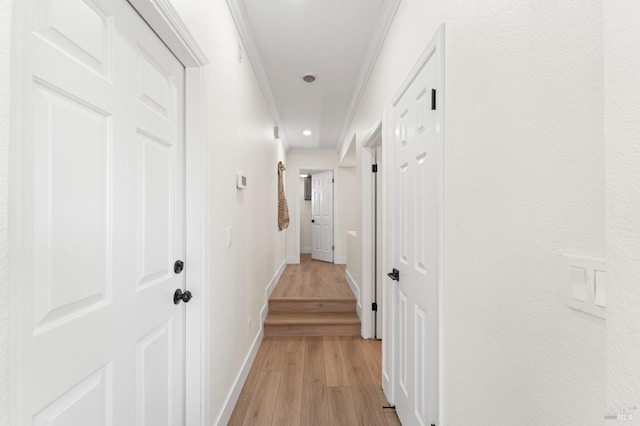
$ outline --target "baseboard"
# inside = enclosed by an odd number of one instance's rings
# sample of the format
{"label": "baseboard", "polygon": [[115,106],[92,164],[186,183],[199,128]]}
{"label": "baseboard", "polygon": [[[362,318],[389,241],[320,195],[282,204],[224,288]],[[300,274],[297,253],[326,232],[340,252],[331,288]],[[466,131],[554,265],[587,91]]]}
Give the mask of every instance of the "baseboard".
{"label": "baseboard", "polygon": [[273,291],[277,283],[281,277],[288,263],[288,259],[285,259],[278,268],[278,269],[272,278],[269,284],[265,290],[265,301],[263,306],[261,310],[261,321],[260,326],[262,330],[263,327],[263,323],[268,313],[268,304],[269,298]]}
{"label": "baseboard", "polygon": [[335,256],[334,261],[335,264],[345,264],[347,263],[347,259],[346,256]]}
{"label": "baseboard", "polygon": [[301,247],[300,249],[300,253],[303,254],[310,254],[312,250],[312,248],[310,247]]}
{"label": "baseboard", "polygon": [[236,379],[219,418],[215,423],[217,425],[226,425],[232,414],[236,404],[254,360],[264,335],[264,320],[268,313],[268,300],[276,285],[287,266],[287,259],[284,259],[265,289],[265,302],[260,312],[261,316],[260,329]]}
{"label": "baseboard", "polygon": [[351,290],[356,298],[357,304],[356,309],[357,307],[357,313],[359,318],[362,318],[362,308],[360,294],[360,290],[358,286],[353,278],[350,274],[348,270],[345,270],[345,278]]}
{"label": "baseboard", "polygon": [[300,262],[300,257],[293,256],[289,256],[287,259],[287,263],[290,264],[299,264]]}
{"label": "baseboard", "polygon": [[247,356],[244,361],[242,367],[226,400],[222,411],[219,417],[214,424],[221,426],[227,425],[230,419],[241,392],[256,356],[264,335],[263,329],[261,328],[258,333]]}

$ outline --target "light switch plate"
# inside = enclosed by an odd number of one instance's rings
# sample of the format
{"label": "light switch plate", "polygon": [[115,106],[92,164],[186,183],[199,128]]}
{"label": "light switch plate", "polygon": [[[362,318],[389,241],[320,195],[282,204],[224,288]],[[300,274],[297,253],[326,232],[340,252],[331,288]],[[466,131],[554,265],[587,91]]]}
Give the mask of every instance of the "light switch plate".
{"label": "light switch plate", "polygon": [[567,267],[567,276],[565,280],[566,294],[567,303],[571,308],[602,318],[606,318],[606,264],[604,259],[570,254],[565,253],[564,257]]}

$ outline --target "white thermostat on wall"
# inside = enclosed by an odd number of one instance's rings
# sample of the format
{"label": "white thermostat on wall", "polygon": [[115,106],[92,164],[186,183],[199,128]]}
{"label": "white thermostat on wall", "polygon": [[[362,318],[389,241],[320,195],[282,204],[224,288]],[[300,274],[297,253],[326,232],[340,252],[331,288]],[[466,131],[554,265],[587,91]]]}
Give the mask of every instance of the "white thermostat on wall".
{"label": "white thermostat on wall", "polygon": [[247,180],[246,176],[240,175],[242,174],[237,174],[236,179],[236,185],[238,189],[246,189],[247,185]]}

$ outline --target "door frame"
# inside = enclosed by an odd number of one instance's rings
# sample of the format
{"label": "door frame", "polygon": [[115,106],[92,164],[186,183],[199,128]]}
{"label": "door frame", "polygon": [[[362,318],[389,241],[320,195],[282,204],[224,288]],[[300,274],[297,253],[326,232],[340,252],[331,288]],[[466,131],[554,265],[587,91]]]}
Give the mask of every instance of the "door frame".
{"label": "door frame", "polygon": [[[440,93],[438,97],[439,106],[438,111],[441,130],[437,141],[442,147],[442,152],[439,182],[441,189],[438,201],[440,212],[440,220],[438,225],[439,243],[438,313],[438,418],[439,425],[445,425],[444,397],[445,385],[444,296],[444,263],[445,189],[445,127],[445,38],[445,24],[440,24],[429,42],[391,99],[391,104],[387,107],[383,121],[392,120],[394,107],[398,104],[404,94],[433,55],[438,55],[440,60],[439,81]],[[387,220],[393,220],[393,206],[387,209],[389,214],[384,223],[391,224],[389,231],[390,243],[385,249],[385,271],[392,267],[394,259],[394,248],[393,239],[397,227]],[[393,142],[394,136],[390,129],[383,140],[383,156],[389,159],[386,164],[394,164],[395,158]],[[387,303],[385,312],[389,315],[383,316],[384,327],[393,326],[393,319],[395,315],[395,292],[391,292],[391,299]],[[395,173],[391,173],[387,180],[389,184],[384,186],[388,193],[392,194],[396,184]],[[383,357],[385,340],[392,340],[392,354],[394,353],[397,336],[393,335],[393,328],[384,328],[390,338],[383,340]],[[394,398],[393,391],[398,375],[392,374],[391,392],[388,396],[392,404]],[[386,279],[387,286],[391,286],[390,280]]]}
{"label": "door frame", "polygon": [[338,218],[337,213],[337,207],[338,203],[337,199],[338,177],[338,167],[310,167],[298,166],[296,169],[296,181],[295,196],[297,200],[295,204],[296,208],[295,213],[296,237],[295,246],[296,247],[294,259],[288,259],[290,264],[299,264],[301,255],[300,238],[300,211],[301,197],[302,195],[299,182],[300,176],[304,171],[319,172],[333,171],[333,244],[334,248],[333,253],[333,263],[338,265],[338,260],[335,251]]}
{"label": "door frame", "polygon": [[[186,398],[185,413],[187,426],[203,426],[209,424],[208,401],[209,380],[208,353],[208,305],[207,294],[208,272],[207,242],[208,228],[206,211],[208,204],[206,125],[206,68],[208,60],[200,47],[168,0],[126,0],[142,17],[185,67],[185,198],[186,202],[185,233],[186,262],[189,272],[186,276],[186,285],[195,296],[186,311]],[[20,197],[21,182],[19,167],[21,163],[21,142],[22,138],[24,66],[19,54],[24,44],[25,30],[23,22],[26,11],[31,9],[34,0],[12,1],[11,89],[10,114],[11,130],[9,144],[9,169],[10,183],[8,188],[9,214],[8,236],[9,280],[10,288],[20,289],[22,262],[22,246],[20,242],[20,220],[22,207]],[[9,297],[9,389],[17,389],[19,385],[17,372],[22,368],[20,348],[20,330],[21,314],[18,309],[21,291],[12,291]],[[14,424],[21,409],[18,392],[9,392],[9,423]]]}
{"label": "door frame", "polygon": [[[365,207],[373,205],[373,180],[371,167],[374,162],[374,156],[370,149],[375,149],[378,140],[382,140],[382,121],[381,117],[373,125],[362,142],[362,147],[360,159],[361,179],[362,184],[360,195],[362,208],[360,217],[361,225],[361,278],[361,302],[363,307],[371,307],[373,302],[373,295],[375,255],[373,235],[375,235],[375,225],[373,210]],[[373,329],[374,315],[372,310],[369,315],[361,315],[362,329],[362,338],[375,338]],[[383,190],[382,179],[379,179],[378,195],[382,195]],[[378,170],[380,178],[383,170]],[[365,250],[368,246],[372,250]]]}

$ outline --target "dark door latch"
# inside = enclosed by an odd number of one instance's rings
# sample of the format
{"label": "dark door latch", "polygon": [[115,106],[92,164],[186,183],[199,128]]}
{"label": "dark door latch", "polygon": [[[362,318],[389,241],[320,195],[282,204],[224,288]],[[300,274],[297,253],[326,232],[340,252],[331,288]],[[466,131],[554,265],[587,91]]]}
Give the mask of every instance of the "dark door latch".
{"label": "dark door latch", "polygon": [[184,267],[184,262],[180,260],[177,260],[174,264],[174,270],[175,274],[179,274],[183,271]]}
{"label": "dark door latch", "polygon": [[399,270],[395,268],[393,268],[391,273],[387,273],[388,277],[395,281],[399,281]]}
{"label": "dark door latch", "polygon": [[177,289],[174,293],[174,296],[173,300],[175,305],[179,304],[182,300],[182,302],[187,303],[192,299],[192,293],[188,290],[184,292],[183,293],[181,289]]}

